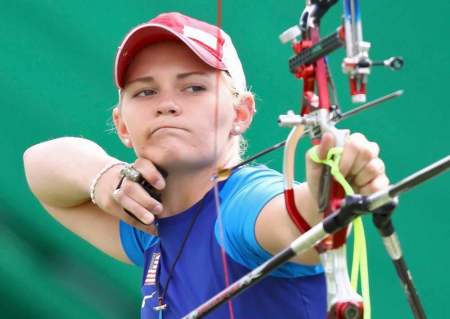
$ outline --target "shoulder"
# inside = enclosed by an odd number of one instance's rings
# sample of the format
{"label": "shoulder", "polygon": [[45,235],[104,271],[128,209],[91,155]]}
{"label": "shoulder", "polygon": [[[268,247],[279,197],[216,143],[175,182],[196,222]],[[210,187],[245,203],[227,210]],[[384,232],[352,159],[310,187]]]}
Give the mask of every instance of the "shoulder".
{"label": "shoulder", "polygon": [[233,223],[247,222],[255,218],[265,205],[272,199],[283,192],[283,176],[278,172],[265,166],[260,165],[258,166],[251,166],[245,167],[235,172],[224,184],[220,191],[220,197],[222,210],[225,221],[229,221]]}
{"label": "shoulder", "polygon": [[[239,192],[245,189],[249,190],[258,191],[263,191],[265,186],[266,191],[272,190],[268,187],[275,185],[278,187],[283,181],[283,177],[278,171],[274,170],[262,165],[256,166],[248,166],[241,169],[233,173],[231,177],[227,180],[221,192],[221,195],[226,196],[235,195]],[[255,188],[256,186],[260,186],[260,189]]]}
{"label": "shoulder", "polygon": [[253,166],[246,166],[238,170],[232,175],[230,179],[234,179],[244,181],[242,180],[249,181],[254,181],[255,179],[268,178],[282,178],[282,174],[279,172],[264,165],[257,165]]}
{"label": "shoulder", "polygon": [[[225,183],[220,192],[221,205],[225,216],[231,217],[245,211],[245,216],[255,218],[264,206],[272,199],[283,192],[283,177],[279,172],[262,165],[257,166],[251,166],[245,167],[235,172]],[[242,221],[242,218],[238,219]]]}

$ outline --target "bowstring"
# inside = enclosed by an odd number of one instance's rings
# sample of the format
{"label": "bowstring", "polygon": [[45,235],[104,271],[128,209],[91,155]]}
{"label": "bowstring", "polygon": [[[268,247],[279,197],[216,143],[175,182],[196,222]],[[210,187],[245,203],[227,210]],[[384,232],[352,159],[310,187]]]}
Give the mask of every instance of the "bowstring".
{"label": "bowstring", "polygon": [[[222,221],[222,216],[219,193],[218,183],[218,179],[214,177],[214,193],[215,207],[219,233],[219,240],[224,277],[224,283],[225,287],[230,286],[230,276],[227,255],[224,246],[224,229]],[[216,75],[215,100],[214,121],[214,144],[215,168],[218,168],[219,153],[218,146],[218,138],[219,104],[220,88],[221,74],[223,71],[216,67]],[[217,0],[217,18],[216,25],[218,28],[217,33],[216,52],[219,52],[223,38],[221,31],[222,27],[222,0]],[[234,319],[234,311],[231,298],[227,303],[228,306],[229,318]]]}

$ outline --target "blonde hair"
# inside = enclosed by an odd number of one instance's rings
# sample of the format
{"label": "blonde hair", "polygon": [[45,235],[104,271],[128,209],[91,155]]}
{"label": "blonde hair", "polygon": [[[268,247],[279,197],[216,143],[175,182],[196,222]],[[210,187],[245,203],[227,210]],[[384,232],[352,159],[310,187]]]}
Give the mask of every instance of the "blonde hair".
{"label": "blonde hair", "polygon": [[[249,90],[247,88],[243,91],[237,89],[233,82],[233,80],[230,75],[227,71],[222,71],[221,74],[223,75],[222,77],[226,86],[231,92],[234,98],[233,101],[233,108],[236,108],[241,102],[244,97],[250,96],[254,99],[254,94]],[[241,161],[244,156],[248,146],[248,142],[241,133],[237,136],[233,137],[235,141],[232,146],[231,151],[233,154],[232,161],[237,163]],[[254,112],[256,112],[255,105],[254,107]]]}

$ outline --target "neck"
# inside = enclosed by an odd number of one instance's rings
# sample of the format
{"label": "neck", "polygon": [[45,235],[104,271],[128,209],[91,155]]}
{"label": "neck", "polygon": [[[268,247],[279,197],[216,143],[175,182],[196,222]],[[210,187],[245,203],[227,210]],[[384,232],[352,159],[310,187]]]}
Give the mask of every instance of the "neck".
{"label": "neck", "polygon": [[183,174],[175,174],[169,171],[169,175],[166,181],[166,186],[162,193],[162,202],[164,210],[160,217],[167,217],[175,215],[187,209],[192,206],[202,198],[214,185],[211,179],[215,171],[211,170],[197,171],[199,170]]}
{"label": "neck", "polygon": [[219,166],[215,163],[209,166],[196,169],[182,170],[168,170],[168,176],[166,180],[166,186],[162,193],[162,202],[164,210],[159,216],[164,218],[175,215],[191,207],[196,203],[201,200],[206,193],[211,190],[215,183],[213,179],[217,172],[217,167],[230,167],[239,161],[234,157],[228,157],[220,162],[225,163]]}

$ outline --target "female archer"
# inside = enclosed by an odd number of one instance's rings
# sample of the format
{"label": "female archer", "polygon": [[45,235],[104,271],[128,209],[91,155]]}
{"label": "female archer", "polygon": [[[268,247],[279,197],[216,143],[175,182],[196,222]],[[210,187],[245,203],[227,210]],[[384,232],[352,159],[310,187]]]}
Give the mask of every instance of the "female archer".
{"label": "female archer", "polygon": [[[118,136],[125,146],[134,150],[137,159],[130,165],[109,155],[98,145],[89,140],[73,137],[64,137],[31,146],[24,154],[25,169],[30,188],[45,209],[63,225],[105,253],[125,263],[132,263],[143,268],[141,318],[180,318],[200,304],[289,244],[299,233],[286,211],[283,196],[283,179],[281,174],[264,166],[244,166],[216,185],[212,178],[219,168],[232,167],[240,161],[242,135],[250,126],[255,110],[254,98],[247,88],[242,65],[229,36],[215,26],[178,13],[165,13],[131,30],[120,45],[115,61],[115,80],[119,93],[119,101],[112,114]],[[316,251],[312,249],[276,271],[249,291],[242,293],[228,305],[223,305],[211,314],[211,318],[323,318],[326,314],[326,293],[324,275]],[[353,134],[347,139],[339,168],[359,193],[369,194],[388,186],[383,161],[378,157],[379,147],[360,134]],[[321,167],[307,158],[307,181],[296,186],[296,204],[309,224],[320,222],[317,200]],[[322,159],[334,143],[333,136],[325,134],[317,152]]]}

